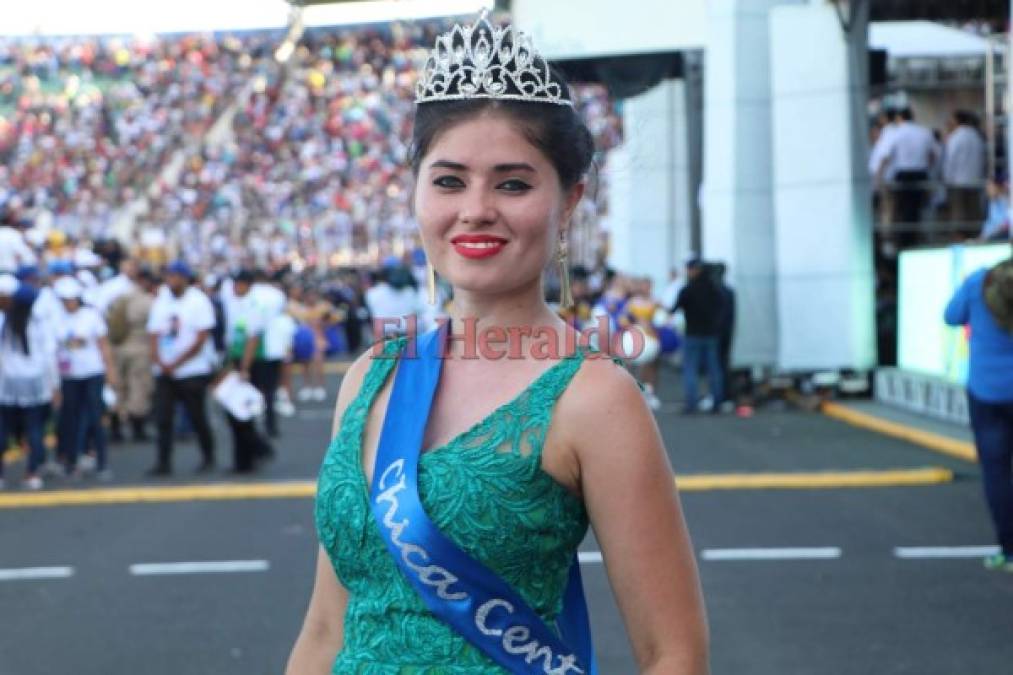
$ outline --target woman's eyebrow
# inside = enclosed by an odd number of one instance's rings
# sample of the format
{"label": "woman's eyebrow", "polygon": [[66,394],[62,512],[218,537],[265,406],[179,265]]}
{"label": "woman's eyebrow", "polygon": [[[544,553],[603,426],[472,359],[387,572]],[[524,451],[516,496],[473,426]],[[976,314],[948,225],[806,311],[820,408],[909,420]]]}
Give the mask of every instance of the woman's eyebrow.
{"label": "woman's eyebrow", "polygon": [[437,160],[430,164],[430,169],[441,168],[464,172],[469,169],[466,165],[448,160]]}
{"label": "woman's eyebrow", "polygon": [[522,162],[515,163],[510,163],[498,164],[493,167],[493,171],[500,173],[510,173],[519,171],[536,172],[536,170],[532,165]]}
{"label": "woman's eyebrow", "polygon": [[[493,166],[493,171],[497,173],[510,173],[520,171],[524,171],[534,173],[538,171],[531,165],[524,162],[511,162],[498,164]],[[443,159],[434,161],[430,165],[430,169],[436,169],[441,168],[462,172],[466,172],[470,169],[467,165],[449,160]]]}

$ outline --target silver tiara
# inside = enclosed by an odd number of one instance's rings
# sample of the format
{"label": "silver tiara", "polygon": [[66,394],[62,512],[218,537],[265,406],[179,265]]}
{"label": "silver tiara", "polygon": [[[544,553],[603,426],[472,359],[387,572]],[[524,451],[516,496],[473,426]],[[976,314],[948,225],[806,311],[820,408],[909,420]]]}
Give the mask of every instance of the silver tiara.
{"label": "silver tiara", "polygon": [[452,30],[438,37],[434,48],[429,55],[416,86],[416,103],[474,99],[500,99],[573,106],[565,87],[552,79],[548,63],[536,51],[529,36],[511,26],[498,27],[489,22],[487,10],[483,10],[477,21],[471,26],[455,25]]}

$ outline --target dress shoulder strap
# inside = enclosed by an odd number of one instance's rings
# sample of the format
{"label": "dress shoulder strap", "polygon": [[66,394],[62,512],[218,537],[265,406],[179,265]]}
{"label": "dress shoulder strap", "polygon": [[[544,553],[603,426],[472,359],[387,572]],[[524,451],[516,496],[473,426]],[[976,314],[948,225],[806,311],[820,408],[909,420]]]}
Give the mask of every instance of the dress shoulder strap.
{"label": "dress shoulder strap", "polygon": [[[367,407],[377,393],[382,387],[398,359],[400,353],[405,345],[407,338],[403,336],[383,341],[382,352],[371,355],[371,363],[364,377],[360,390],[359,397],[364,397],[367,401]],[[370,350],[377,350],[378,348],[375,344]]]}
{"label": "dress shoulder strap", "polygon": [[383,346],[375,345],[369,348],[380,352],[370,355],[370,363],[357,394],[344,411],[339,430],[339,435],[344,433],[357,438],[361,433],[360,427],[365,424],[366,417],[373,400],[386,381],[397,360],[399,354],[407,341],[404,336],[384,341]]}

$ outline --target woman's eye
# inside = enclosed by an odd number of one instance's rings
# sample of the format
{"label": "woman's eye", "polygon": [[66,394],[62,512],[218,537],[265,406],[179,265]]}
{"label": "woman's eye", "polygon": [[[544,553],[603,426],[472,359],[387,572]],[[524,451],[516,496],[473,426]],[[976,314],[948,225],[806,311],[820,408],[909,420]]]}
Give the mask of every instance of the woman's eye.
{"label": "woman's eye", "polygon": [[433,181],[433,184],[442,188],[459,188],[464,186],[463,181],[455,176],[447,175],[445,176],[440,176]]}
{"label": "woman's eye", "polygon": [[503,182],[497,187],[508,192],[523,192],[532,189],[530,185],[518,179],[513,179]]}

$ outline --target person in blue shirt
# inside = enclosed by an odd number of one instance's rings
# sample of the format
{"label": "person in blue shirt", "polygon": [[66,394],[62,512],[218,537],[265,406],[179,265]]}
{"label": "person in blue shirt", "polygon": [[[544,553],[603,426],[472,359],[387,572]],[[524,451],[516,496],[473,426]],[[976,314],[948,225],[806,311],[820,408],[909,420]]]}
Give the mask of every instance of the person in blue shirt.
{"label": "person in blue shirt", "polygon": [[1013,259],[1009,259],[989,269],[983,268],[971,274],[956,292],[945,309],[944,321],[951,326],[969,326],[969,363],[967,387],[970,418],[982,471],[985,496],[999,538],[1000,552],[985,559],[986,568],[1013,572]]}

